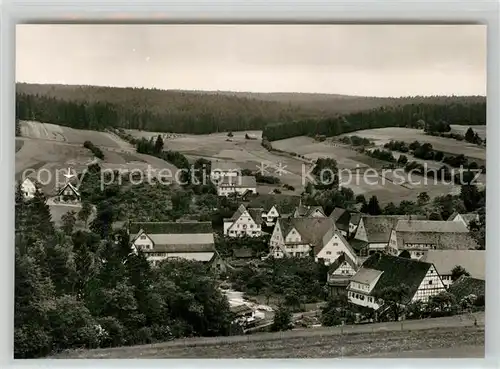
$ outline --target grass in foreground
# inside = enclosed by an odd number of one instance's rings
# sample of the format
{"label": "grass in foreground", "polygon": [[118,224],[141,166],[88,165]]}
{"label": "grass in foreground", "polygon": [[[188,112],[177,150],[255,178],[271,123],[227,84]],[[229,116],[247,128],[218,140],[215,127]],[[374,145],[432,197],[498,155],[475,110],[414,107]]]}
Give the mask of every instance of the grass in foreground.
{"label": "grass in foreground", "polygon": [[117,349],[68,352],[57,357],[62,358],[328,358],[366,356],[373,354],[405,352],[419,350],[451,349],[458,354],[461,347],[484,347],[484,327],[454,327],[452,328],[437,328],[422,330],[348,334],[332,336],[324,336],[292,338],[270,341],[241,342],[217,344],[207,344],[192,346],[179,346],[175,347],[158,345],[148,346],[125,347]]}

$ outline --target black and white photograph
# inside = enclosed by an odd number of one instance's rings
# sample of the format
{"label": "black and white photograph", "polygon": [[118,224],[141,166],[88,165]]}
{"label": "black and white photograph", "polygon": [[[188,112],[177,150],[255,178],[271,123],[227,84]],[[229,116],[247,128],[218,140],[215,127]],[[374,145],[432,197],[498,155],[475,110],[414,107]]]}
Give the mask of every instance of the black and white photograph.
{"label": "black and white photograph", "polygon": [[14,359],[26,359],[349,358],[485,358],[486,210],[486,154],[487,34],[485,25],[367,24],[18,24],[15,28],[15,228]]}

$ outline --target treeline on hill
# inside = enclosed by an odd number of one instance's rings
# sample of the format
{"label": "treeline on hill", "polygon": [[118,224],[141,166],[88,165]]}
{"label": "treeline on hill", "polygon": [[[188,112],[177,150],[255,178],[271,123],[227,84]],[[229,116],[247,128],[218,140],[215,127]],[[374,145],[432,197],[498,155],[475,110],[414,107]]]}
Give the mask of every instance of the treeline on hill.
{"label": "treeline on hill", "polygon": [[421,128],[419,121],[432,122],[444,121],[448,124],[486,125],[486,101],[468,101],[456,102],[451,100],[442,104],[432,103],[410,104],[393,107],[382,107],[368,111],[355,112],[341,116],[316,119],[298,119],[291,123],[285,122],[267,125],[263,132],[263,137],[270,141],[305,135],[313,137],[317,135],[334,136],[359,130],[389,127],[410,127]]}
{"label": "treeline on hill", "polygon": [[485,98],[480,96],[460,97],[448,97],[436,96],[426,97],[382,98],[319,94],[272,94],[165,90],[136,88],[121,88],[90,86],[48,85],[17,83],[16,110],[17,118],[23,120],[34,120],[84,129],[100,130],[112,127],[118,127],[163,132],[202,134],[225,131],[238,131],[263,128],[270,123],[287,123],[298,125],[292,121],[305,122],[309,119],[318,120],[318,124],[339,115],[386,106],[395,106],[409,103],[424,104],[455,104],[459,106],[466,103],[484,104]]}
{"label": "treeline on hill", "polygon": [[262,129],[270,122],[290,121],[299,117],[309,116],[313,114],[303,109],[280,103],[223,95],[212,95],[188,92],[130,88],[112,88],[88,86],[57,86],[50,89],[32,89],[33,85],[18,84],[16,98],[16,117],[22,120],[34,120],[69,126],[73,128],[99,130],[115,127],[163,132],[204,134],[227,131],[238,131],[254,129]]}

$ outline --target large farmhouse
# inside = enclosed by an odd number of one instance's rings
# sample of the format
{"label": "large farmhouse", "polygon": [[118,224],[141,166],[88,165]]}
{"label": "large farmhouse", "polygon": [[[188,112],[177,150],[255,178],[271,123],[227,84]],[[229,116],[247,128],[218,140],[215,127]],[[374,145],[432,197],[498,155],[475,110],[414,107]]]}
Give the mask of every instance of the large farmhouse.
{"label": "large farmhouse", "polygon": [[444,250],[459,250],[476,249],[478,246],[476,241],[472,238],[466,225],[461,222],[449,221],[407,220],[399,220],[391,233],[387,249],[389,253],[396,255],[404,250],[408,250],[412,258],[421,258],[427,250],[443,249]]}
{"label": "large farmhouse", "polygon": [[257,194],[257,187],[256,178],[253,176],[224,176],[217,181],[217,192],[219,196],[227,196],[231,195],[244,196],[250,194]]}
{"label": "large farmhouse", "polygon": [[211,222],[131,222],[129,226],[129,233],[130,241],[135,248],[141,250],[146,256],[149,261],[154,265],[163,260],[170,258],[179,258],[204,262],[211,262],[216,256],[216,250],[214,244],[214,237]]}
{"label": "large farmhouse", "polygon": [[357,305],[372,308],[376,310],[381,306],[380,295],[387,287],[397,287],[403,284],[408,287],[408,294],[402,299],[401,303],[406,304],[417,301],[427,302],[429,297],[433,296],[445,291],[445,287],[434,265],[433,264],[412,259],[388,255],[377,252],[369,257],[362,265],[357,272],[351,279],[348,288],[348,297],[349,301]]}

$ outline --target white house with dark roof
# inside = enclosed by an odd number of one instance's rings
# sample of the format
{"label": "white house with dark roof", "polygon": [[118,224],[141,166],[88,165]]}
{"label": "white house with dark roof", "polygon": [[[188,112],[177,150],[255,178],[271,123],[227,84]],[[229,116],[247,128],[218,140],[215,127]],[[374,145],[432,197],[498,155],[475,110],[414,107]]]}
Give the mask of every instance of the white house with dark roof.
{"label": "white house with dark roof", "polygon": [[386,287],[397,287],[403,284],[407,286],[409,290],[406,296],[403,297],[402,302],[405,305],[412,302],[420,301],[427,302],[430,296],[434,296],[446,290],[439,274],[433,264],[413,259],[398,257],[377,252],[369,257],[361,266],[357,272],[351,279],[347,291],[349,301],[357,305],[372,308],[376,310],[383,306],[383,301],[380,301],[380,294]]}
{"label": "white house with dark roof", "polygon": [[263,209],[246,208],[242,203],[230,219],[224,219],[224,235],[231,237],[241,237],[243,236],[258,237],[262,235],[261,224],[262,226],[262,215]]}
{"label": "white house with dark roof", "polygon": [[469,230],[463,222],[445,221],[417,220],[407,220],[399,220],[394,228],[391,232],[387,250],[391,255],[396,255],[405,250],[409,251],[412,258],[418,259],[422,257],[427,250],[461,250],[476,249],[478,245],[469,232]]}
{"label": "white house with dark roof", "polygon": [[36,184],[34,180],[28,177],[26,177],[21,183],[21,190],[25,199],[30,199],[34,197],[37,190]]}
{"label": "white house with dark roof", "polygon": [[312,256],[323,247],[323,237],[330,229],[336,227],[331,218],[280,218],[275,226],[270,239],[270,255],[276,258],[291,257],[299,257]]}
{"label": "white house with dark roof", "polygon": [[269,227],[275,225],[278,218],[285,218],[293,216],[296,209],[300,202],[300,196],[296,196],[281,194],[260,194],[248,203],[249,208],[263,208],[262,219],[265,225]]}
{"label": "white house with dark roof", "polygon": [[329,265],[333,263],[340,255],[344,254],[348,256],[350,260],[356,261],[357,257],[355,252],[340,231],[335,227],[331,227],[323,237],[323,245],[315,254],[315,261],[317,262],[322,261],[325,265]]}
{"label": "white house with dark roof", "polygon": [[224,176],[218,180],[216,185],[217,189],[218,196],[229,196],[235,194],[238,196],[244,196],[248,194],[257,194],[257,187],[256,178],[253,176]]}
{"label": "white house with dark roof", "polygon": [[472,221],[479,222],[479,214],[475,213],[469,213],[461,214],[457,212],[454,212],[448,219],[448,221],[458,222],[462,223],[468,227]]}
{"label": "white house with dark roof", "polygon": [[170,258],[178,258],[203,262],[210,262],[217,256],[214,241],[214,236],[211,222],[131,222],[129,225],[129,235],[131,244],[137,249],[141,249],[149,261],[154,265],[163,260]]}
{"label": "white house with dark roof", "polygon": [[441,277],[443,282],[447,288],[453,283],[452,278],[452,270],[457,266],[461,266],[468,272],[470,277],[477,279],[486,280],[486,252],[483,250],[430,250],[425,252],[424,256],[419,260],[431,263],[436,267],[437,271]]}
{"label": "white house with dark roof", "polygon": [[[360,218],[353,240],[351,240],[351,245],[359,255],[366,256],[374,253],[378,251],[385,251],[389,242],[392,230],[400,219],[408,219],[408,216],[402,215],[391,215],[371,216],[365,215]],[[421,219],[426,219],[422,216],[411,216],[412,218]]]}

